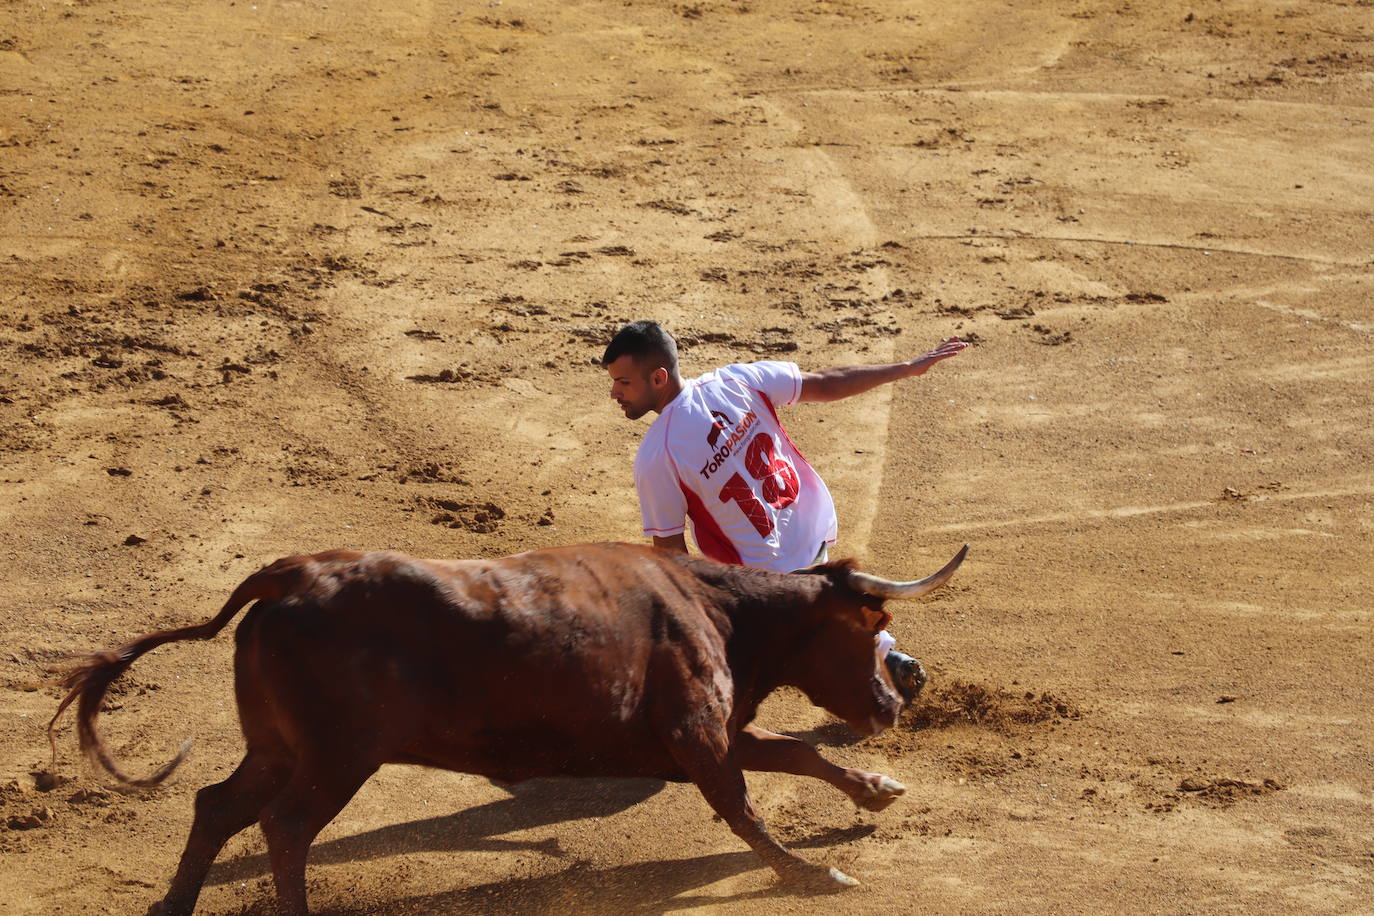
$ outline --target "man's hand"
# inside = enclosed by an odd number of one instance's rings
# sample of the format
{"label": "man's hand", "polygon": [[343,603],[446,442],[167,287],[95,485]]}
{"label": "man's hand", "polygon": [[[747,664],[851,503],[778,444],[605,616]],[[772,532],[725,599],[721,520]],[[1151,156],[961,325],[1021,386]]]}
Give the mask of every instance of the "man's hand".
{"label": "man's hand", "polygon": [[952,337],[943,341],[934,349],[911,361],[909,365],[916,370],[913,375],[921,375],[937,362],[954,356],[968,347],[968,343],[956,337]]}

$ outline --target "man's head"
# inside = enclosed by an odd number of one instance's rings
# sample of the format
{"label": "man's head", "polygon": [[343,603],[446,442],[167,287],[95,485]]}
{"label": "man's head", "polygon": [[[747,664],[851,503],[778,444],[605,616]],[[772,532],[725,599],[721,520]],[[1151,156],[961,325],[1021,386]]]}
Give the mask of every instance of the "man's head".
{"label": "man's head", "polygon": [[650,411],[660,412],[681,390],[676,341],[661,327],[653,321],[637,321],[623,327],[610,342],[600,362],[612,379],[611,396],[629,419],[637,419]]}

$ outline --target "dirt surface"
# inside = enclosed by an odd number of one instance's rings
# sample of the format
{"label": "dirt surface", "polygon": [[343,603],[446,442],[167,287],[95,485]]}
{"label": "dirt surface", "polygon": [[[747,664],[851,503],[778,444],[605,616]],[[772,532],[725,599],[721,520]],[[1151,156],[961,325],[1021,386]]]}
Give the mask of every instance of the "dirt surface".
{"label": "dirt surface", "polygon": [[[883,814],[858,813],[830,787],[788,776],[752,776],[755,801],[780,840],[865,882],[834,899],[788,896],[688,785],[536,782],[507,791],[474,777],[394,766],[381,771],[318,840],[309,876],[320,913],[1356,912],[1374,907],[1373,647],[1374,465],[1374,10],[1368,2],[769,0],[386,3],[9,1],[0,6],[0,909],[12,914],[143,913],[173,873],[198,787],[225,777],[241,753],[230,683],[231,638],[164,648],[134,666],[101,719],[113,749],[133,772],[152,770],[188,735],[197,745],[173,784],[147,795],[113,792],[78,759],[70,726],[61,729],[55,781],[43,729],[59,694],[41,680],[59,658],[208,617],[243,576],[279,556],[333,547],[393,548],[425,556],[494,556],[575,541],[640,538],[629,464],[645,424],[624,421],[594,360],[621,321],[656,316],[681,337],[687,375],[742,358],[791,358],[807,368],[910,357],[954,333],[976,344],[924,377],[845,402],[786,410],[792,437],[833,486],[844,554],[897,578],[929,573],[967,540],[971,560],[937,599],[896,609],[893,632],[931,668],[932,687],[897,729],[863,742],[794,693],[770,699],[760,723],[811,738],[831,758],[893,775],[911,791]],[[257,828],[230,841],[201,900],[205,913],[268,913],[272,891]]]}

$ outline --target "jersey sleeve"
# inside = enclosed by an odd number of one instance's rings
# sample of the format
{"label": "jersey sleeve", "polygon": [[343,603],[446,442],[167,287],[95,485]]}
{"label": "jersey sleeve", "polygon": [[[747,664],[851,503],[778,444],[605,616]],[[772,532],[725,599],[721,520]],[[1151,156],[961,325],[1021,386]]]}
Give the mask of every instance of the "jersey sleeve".
{"label": "jersey sleeve", "polygon": [[718,370],[719,375],[741,380],[751,388],[763,393],[775,407],[788,406],[797,402],[800,398],[802,386],[801,372],[797,364],[792,362],[767,360],[748,363],[731,364]]}
{"label": "jersey sleeve", "polygon": [[640,504],[644,534],[649,536],[666,537],[681,533],[685,530],[687,503],[677,476],[666,455],[660,455],[657,460],[636,460],[634,468],[635,485]]}

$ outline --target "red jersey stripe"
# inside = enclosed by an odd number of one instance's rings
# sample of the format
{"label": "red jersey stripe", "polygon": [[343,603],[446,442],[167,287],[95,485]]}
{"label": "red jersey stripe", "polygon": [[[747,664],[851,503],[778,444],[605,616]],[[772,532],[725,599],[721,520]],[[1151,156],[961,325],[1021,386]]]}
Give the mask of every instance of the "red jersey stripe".
{"label": "red jersey stripe", "polygon": [[715,560],[735,565],[743,565],[741,555],[702,502],[699,496],[679,479],[679,485],[687,502],[688,516],[693,524],[693,534],[702,553]]}

